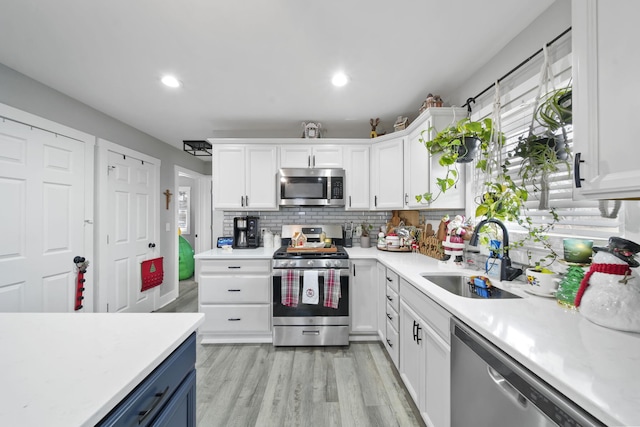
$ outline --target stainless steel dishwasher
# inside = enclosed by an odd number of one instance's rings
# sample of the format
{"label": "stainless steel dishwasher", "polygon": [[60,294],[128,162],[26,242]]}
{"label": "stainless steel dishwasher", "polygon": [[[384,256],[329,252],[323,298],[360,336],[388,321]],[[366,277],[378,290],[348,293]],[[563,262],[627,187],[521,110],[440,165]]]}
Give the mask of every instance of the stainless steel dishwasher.
{"label": "stainless steel dishwasher", "polygon": [[606,426],[557,391],[465,324],[456,319],[452,319],[451,328],[451,427],[500,427],[517,426],[521,427],[568,426]]}

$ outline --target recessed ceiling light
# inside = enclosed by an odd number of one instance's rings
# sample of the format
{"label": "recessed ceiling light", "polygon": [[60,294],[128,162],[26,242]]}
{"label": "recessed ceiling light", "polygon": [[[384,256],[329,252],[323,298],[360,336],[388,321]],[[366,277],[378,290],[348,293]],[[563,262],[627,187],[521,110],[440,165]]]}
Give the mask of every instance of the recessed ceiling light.
{"label": "recessed ceiling light", "polygon": [[348,82],[349,81],[348,76],[341,72],[337,72],[332,78],[332,84],[335,86],[340,87],[345,86]]}
{"label": "recessed ceiling light", "polygon": [[176,88],[181,86],[181,82],[175,77],[170,75],[165,75],[167,76],[162,77],[161,82],[165,85],[172,88]]}

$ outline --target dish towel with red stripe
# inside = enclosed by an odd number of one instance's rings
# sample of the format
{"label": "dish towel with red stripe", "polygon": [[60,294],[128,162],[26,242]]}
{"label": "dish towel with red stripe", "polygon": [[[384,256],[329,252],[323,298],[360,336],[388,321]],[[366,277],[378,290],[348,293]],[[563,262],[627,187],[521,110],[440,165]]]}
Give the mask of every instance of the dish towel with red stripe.
{"label": "dish towel with red stripe", "polygon": [[285,270],[282,275],[281,282],[281,299],[282,305],[291,307],[295,307],[298,305],[300,284],[300,270]]}
{"label": "dish towel with red stripe", "polygon": [[327,307],[337,309],[338,307],[339,300],[341,297],[341,293],[340,274],[339,270],[329,269],[326,274],[324,290],[324,306]]}
{"label": "dish towel with red stripe", "polygon": [[319,303],[318,286],[318,270],[305,270],[303,276],[303,285],[302,304],[311,304],[316,305]]}

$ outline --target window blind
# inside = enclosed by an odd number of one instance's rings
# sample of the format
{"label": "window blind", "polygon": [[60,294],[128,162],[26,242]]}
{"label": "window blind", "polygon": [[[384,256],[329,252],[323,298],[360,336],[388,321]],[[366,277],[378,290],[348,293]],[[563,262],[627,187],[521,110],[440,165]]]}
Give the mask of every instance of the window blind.
{"label": "window blind", "polygon": [[[501,152],[503,160],[509,158],[508,174],[519,184],[518,172],[523,159],[516,157],[509,157],[509,153],[513,151],[520,137],[528,135],[532,120],[538,95],[546,93],[554,88],[558,89],[571,85],[571,31],[548,47],[549,59],[554,83],[546,82],[539,92],[540,74],[544,60],[544,55],[539,55],[507,77],[499,83],[501,131],[506,135],[506,143]],[[621,234],[623,216],[618,210],[621,206],[619,201],[574,200],[572,156],[565,162],[558,163],[558,172],[549,175],[548,207],[554,209],[560,219],[548,234],[549,242],[557,253],[562,257],[562,239],[569,237],[593,239],[597,246],[604,244],[609,236]],[[541,209],[539,205],[541,194],[533,185],[527,185],[529,196],[524,214],[532,220],[534,225],[549,223],[552,218],[548,208]],[[510,253],[512,260],[525,264],[538,260],[546,254],[541,244],[529,241],[521,248],[513,249]],[[471,120],[478,120],[493,116],[495,91],[491,90],[475,100]],[[485,177],[472,165],[474,172],[467,175],[472,189],[468,196],[473,200],[467,200],[467,206],[474,206],[469,213],[473,216],[475,207],[474,200],[483,193],[482,184]],[[505,224],[509,232],[511,242],[521,240],[526,236],[527,230],[515,222]],[[565,128],[568,147],[572,149],[574,136],[570,125]],[[539,130],[537,124],[533,130]]]}

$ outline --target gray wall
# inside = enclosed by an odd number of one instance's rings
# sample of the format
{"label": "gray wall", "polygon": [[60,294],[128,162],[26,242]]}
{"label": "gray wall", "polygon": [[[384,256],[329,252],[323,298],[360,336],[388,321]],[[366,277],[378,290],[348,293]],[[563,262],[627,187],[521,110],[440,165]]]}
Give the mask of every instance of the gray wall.
{"label": "gray wall", "polygon": [[[469,97],[474,97],[505,74],[567,29],[571,27],[571,0],[557,0],[552,5],[517,36],[508,43],[498,54],[491,58],[467,81],[458,87],[456,91],[445,97],[445,105],[463,105]],[[494,23],[487,23],[487,25],[499,25],[499,20],[509,18],[500,18]]]}

